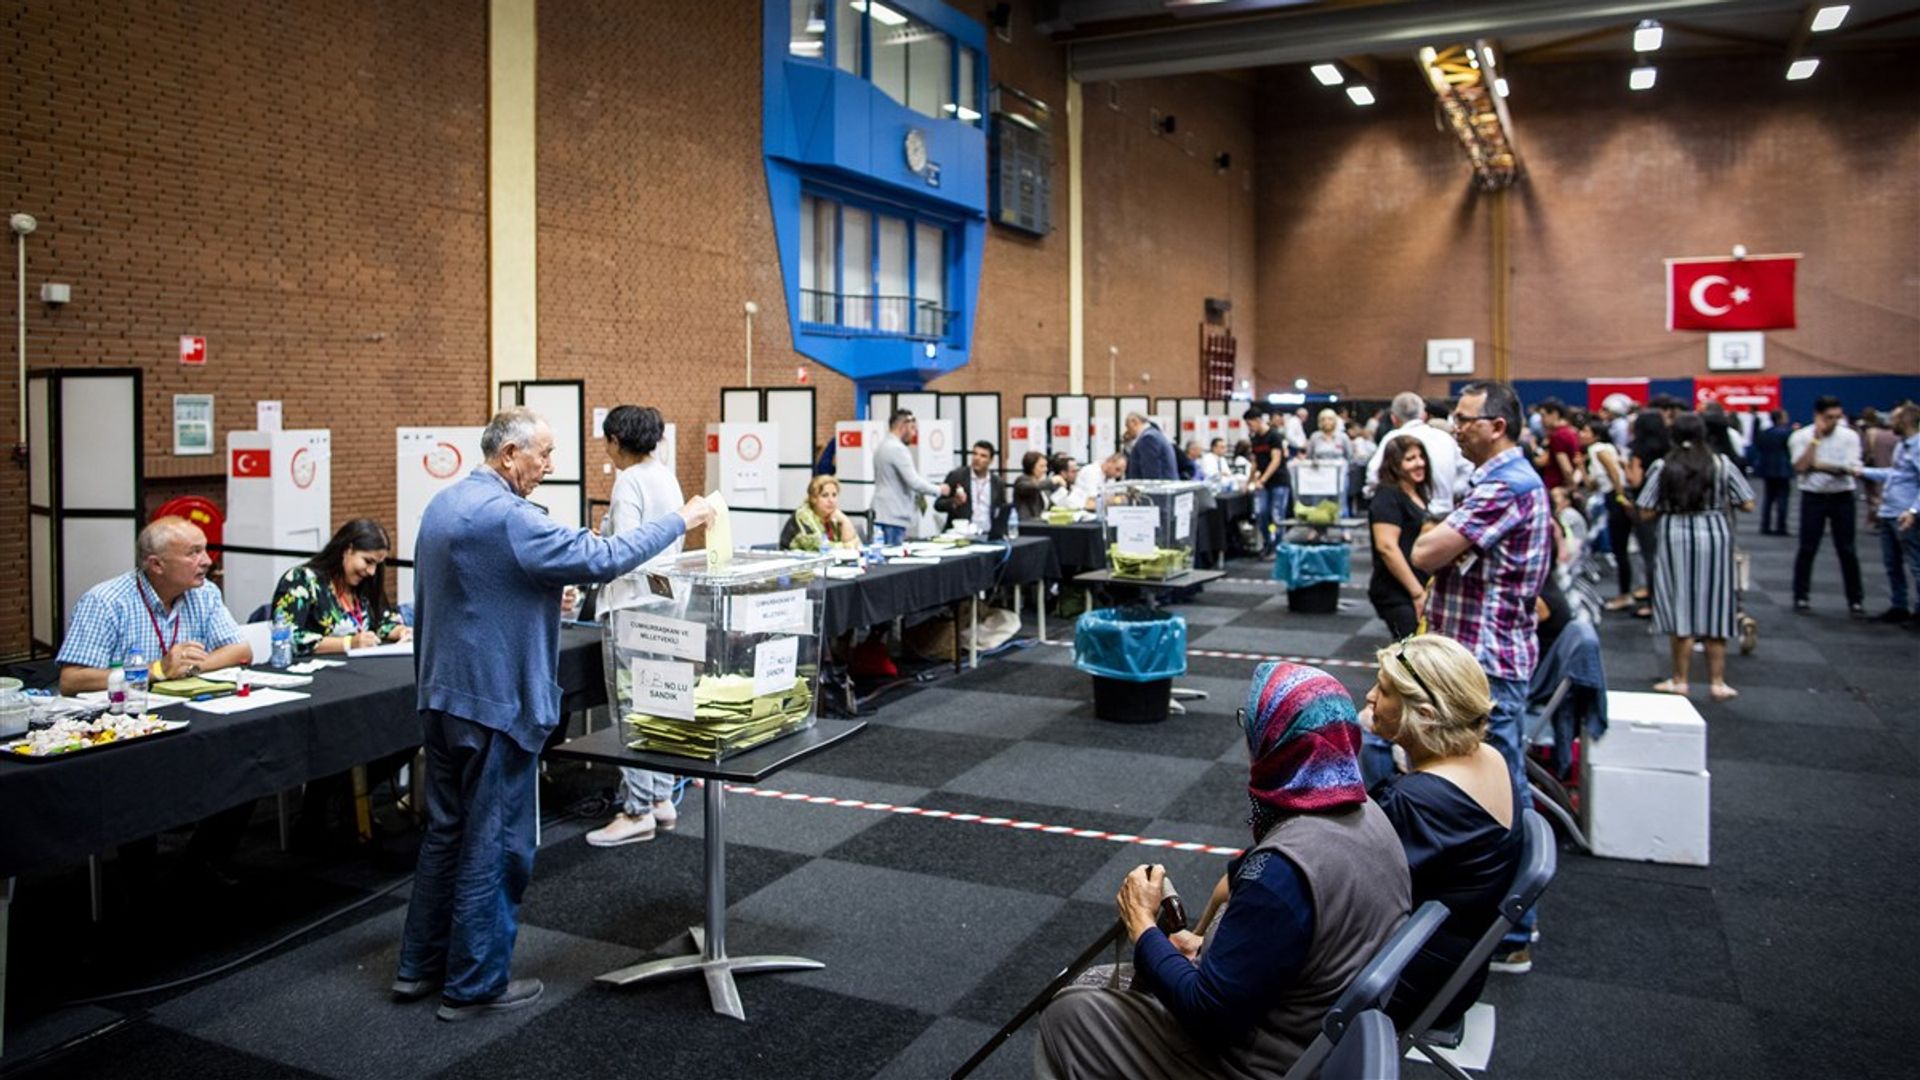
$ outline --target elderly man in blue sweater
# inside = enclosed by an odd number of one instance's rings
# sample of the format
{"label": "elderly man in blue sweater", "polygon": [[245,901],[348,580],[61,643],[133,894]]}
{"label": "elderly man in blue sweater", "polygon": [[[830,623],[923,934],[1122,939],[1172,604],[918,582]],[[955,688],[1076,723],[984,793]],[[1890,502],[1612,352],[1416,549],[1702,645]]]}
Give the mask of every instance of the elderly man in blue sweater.
{"label": "elderly man in blue sweater", "polygon": [[529,409],[511,408],[494,415],[481,436],[486,463],[430,501],[418,533],[415,592],[418,704],[423,724],[428,832],[420,850],[393,996],[408,1002],[441,991],[440,1019],[454,1021],[530,1005],[544,991],[540,980],[508,977],[519,904],[531,873],[534,851],[534,793],[538,755],[560,719],[561,689],[556,681],[561,593],[568,583],[608,581],[640,565],[713,516],[704,498],[694,497],[675,514],[631,533],[606,538],[555,523],[525,497],[552,471],[553,436],[547,424]]}

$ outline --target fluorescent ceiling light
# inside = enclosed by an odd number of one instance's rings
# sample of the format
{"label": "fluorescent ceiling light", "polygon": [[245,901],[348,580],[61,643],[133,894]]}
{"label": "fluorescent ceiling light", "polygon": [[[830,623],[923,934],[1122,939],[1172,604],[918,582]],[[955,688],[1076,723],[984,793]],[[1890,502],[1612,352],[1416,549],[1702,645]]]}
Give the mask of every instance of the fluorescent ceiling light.
{"label": "fluorescent ceiling light", "polygon": [[944,106],[945,111],[956,116],[958,119],[969,122],[980,119],[981,114],[973,109],[953,103],[949,103]]}
{"label": "fluorescent ceiling light", "polygon": [[1488,65],[1495,65],[1497,61],[1495,55],[1493,48],[1489,45],[1483,45],[1480,49],[1480,55]]}
{"label": "fluorescent ceiling light", "polygon": [[908,23],[908,17],[875,0],[850,0],[850,6],[855,10],[870,14],[874,20],[885,25],[896,26]]}
{"label": "fluorescent ceiling light", "polygon": [[1279,404],[1281,400],[1281,395],[1278,393],[1269,393],[1267,396],[1268,403],[1273,404]]}
{"label": "fluorescent ceiling light", "polygon": [[1307,389],[1309,384],[1308,380],[1304,378],[1296,378],[1294,385],[1296,390],[1303,391]]}
{"label": "fluorescent ceiling light", "polygon": [[1495,81],[1495,90],[1499,97],[1504,98],[1509,97],[1509,86],[1506,77],[1497,77]]}
{"label": "fluorescent ceiling light", "polygon": [[1339,85],[1344,82],[1344,76],[1338,65],[1330,63],[1314,64],[1309,70],[1322,86],[1332,86]]}
{"label": "fluorescent ceiling light", "polygon": [[1631,71],[1629,81],[1630,89],[1637,91],[1651,89],[1655,84],[1657,76],[1657,68],[1649,66],[1636,67]]}
{"label": "fluorescent ceiling light", "polygon": [[1633,34],[1633,47],[1636,52],[1649,52],[1657,50],[1661,47],[1664,32],[1660,23],[1654,20],[1643,20],[1636,27]]}
{"label": "fluorescent ceiling light", "polygon": [[1810,25],[1810,32],[1827,32],[1840,27],[1850,11],[1850,5],[1833,5],[1819,8]]}
{"label": "fluorescent ceiling light", "polygon": [[1818,58],[1803,58],[1792,63],[1787,70],[1786,77],[1789,81],[1797,81],[1809,78],[1813,75],[1820,63]]}
{"label": "fluorescent ceiling light", "polygon": [[1363,84],[1356,84],[1346,88],[1346,94],[1355,105],[1367,106],[1375,103],[1375,97],[1370,88]]}
{"label": "fluorescent ceiling light", "polygon": [[804,57],[819,58],[823,56],[823,43],[819,41],[791,41],[790,46],[790,54]]}

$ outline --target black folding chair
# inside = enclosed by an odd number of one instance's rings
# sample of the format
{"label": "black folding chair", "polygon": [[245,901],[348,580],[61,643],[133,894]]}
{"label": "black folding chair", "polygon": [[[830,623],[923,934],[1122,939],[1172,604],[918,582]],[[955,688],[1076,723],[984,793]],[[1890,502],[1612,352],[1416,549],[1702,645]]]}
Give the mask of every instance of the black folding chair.
{"label": "black folding chair", "polygon": [[1341,994],[1322,1021],[1321,1030],[1286,1074],[1284,1080],[1309,1080],[1317,1075],[1330,1054],[1341,1042],[1356,1018],[1368,1010],[1382,1010],[1396,987],[1403,970],[1450,914],[1444,904],[1431,900],[1420,906],[1365,965]]}
{"label": "black folding chair", "polygon": [[1419,1050],[1429,1061],[1456,1080],[1471,1080],[1466,1074],[1427,1043],[1426,1036],[1433,1023],[1477,971],[1484,968],[1506,934],[1518,926],[1523,914],[1535,905],[1556,874],[1558,848],[1552,828],[1544,817],[1530,808],[1523,813],[1524,846],[1521,863],[1506,897],[1499,903],[1499,914],[1457,969],[1400,1036],[1399,1047],[1402,1053],[1410,1046]]}
{"label": "black folding chair", "polygon": [[1355,1017],[1346,1035],[1328,1056],[1319,1073],[1319,1080],[1400,1080],[1400,1053],[1392,1020],[1379,1010],[1368,1010]]}

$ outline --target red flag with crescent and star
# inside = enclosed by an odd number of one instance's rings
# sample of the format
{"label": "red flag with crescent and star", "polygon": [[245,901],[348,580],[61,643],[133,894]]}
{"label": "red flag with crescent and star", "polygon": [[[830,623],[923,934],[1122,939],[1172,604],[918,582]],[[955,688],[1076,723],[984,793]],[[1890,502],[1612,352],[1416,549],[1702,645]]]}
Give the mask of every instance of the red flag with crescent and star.
{"label": "red flag with crescent and star", "polygon": [[271,476],[271,452],[267,449],[233,449],[231,453],[231,477],[236,478],[266,478]]}
{"label": "red flag with crescent and star", "polygon": [[1794,328],[1796,324],[1795,303],[1795,275],[1798,256],[1756,256],[1739,259],[1667,259],[1666,264],[1668,283],[1668,330],[1747,331]]}

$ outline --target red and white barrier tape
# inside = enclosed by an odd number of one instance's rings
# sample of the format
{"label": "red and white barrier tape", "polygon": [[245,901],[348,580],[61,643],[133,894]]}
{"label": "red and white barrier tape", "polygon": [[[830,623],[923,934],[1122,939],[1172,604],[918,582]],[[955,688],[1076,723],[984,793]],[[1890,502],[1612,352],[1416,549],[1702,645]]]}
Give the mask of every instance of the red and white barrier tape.
{"label": "red and white barrier tape", "polygon": [[1003,827],[1016,830],[1188,852],[1231,856],[1240,854],[1240,848],[1181,841],[1029,821],[1005,817],[901,805],[857,799],[789,792],[730,783],[725,790],[730,794],[740,794],[791,802],[923,817],[972,824]]}

